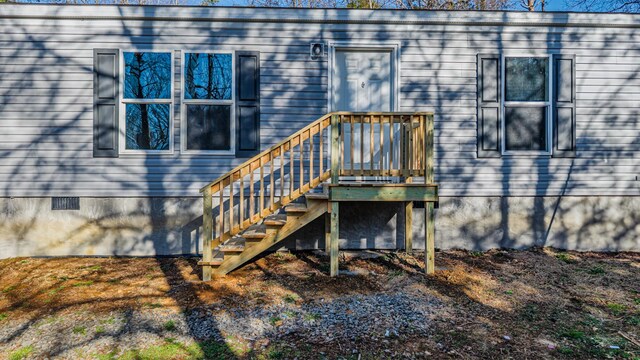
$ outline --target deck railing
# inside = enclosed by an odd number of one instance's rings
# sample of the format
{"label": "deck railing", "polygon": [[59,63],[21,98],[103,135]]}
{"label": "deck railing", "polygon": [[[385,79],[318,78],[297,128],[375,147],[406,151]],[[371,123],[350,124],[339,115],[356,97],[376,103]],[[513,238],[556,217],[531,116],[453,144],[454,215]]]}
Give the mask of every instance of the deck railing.
{"label": "deck railing", "polygon": [[[290,203],[329,179],[333,182],[339,181],[339,177],[390,177],[407,178],[424,176],[426,184],[433,182],[433,115],[429,113],[359,113],[338,112],[325,115],[268,149],[253,157],[202,188],[203,200],[203,262],[211,261],[212,253],[208,251]],[[213,199],[217,199],[217,212],[214,217]]]}
{"label": "deck railing", "polygon": [[433,118],[431,114],[425,113],[336,113],[341,131],[339,145],[340,161],[339,176],[382,177],[401,177],[405,178],[425,176],[433,166],[432,157],[432,146]]}

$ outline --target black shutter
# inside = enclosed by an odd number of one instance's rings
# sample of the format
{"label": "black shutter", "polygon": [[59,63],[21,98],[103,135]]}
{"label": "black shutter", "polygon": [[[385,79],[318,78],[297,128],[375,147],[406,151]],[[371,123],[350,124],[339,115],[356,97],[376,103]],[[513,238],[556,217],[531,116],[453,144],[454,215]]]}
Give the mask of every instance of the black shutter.
{"label": "black shutter", "polygon": [[119,88],[119,50],[115,49],[94,49],[94,79],[93,88],[94,92],[93,115],[94,119],[93,134],[93,157],[118,157],[118,130]]}
{"label": "black shutter", "polygon": [[500,120],[501,86],[501,60],[500,55],[485,55],[479,54],[477,60],[477,158],[493,158],[501,156]]}
{"label": "black shutter", "polygon": [[553,74],[554,92],[552,108],[553,120],[553,157],[564,158],[572,158],[576,156],[576,96],[575,55],[553,55]]}
{"label": "black shutter", "polygon": [[260,149],[260,63],[259,52],[243,51],[236,53],[236,137],[236,157],[249,157],[259,153]]}

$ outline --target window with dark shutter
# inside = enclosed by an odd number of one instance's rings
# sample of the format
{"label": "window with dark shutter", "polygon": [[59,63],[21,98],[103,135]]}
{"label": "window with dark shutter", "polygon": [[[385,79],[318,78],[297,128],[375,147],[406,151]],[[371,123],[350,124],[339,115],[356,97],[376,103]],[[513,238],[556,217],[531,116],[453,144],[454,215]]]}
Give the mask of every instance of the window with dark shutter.
{"label": "window with dark shutter", "polygon": [[259,153],[260,149],[260,61],[259,52],[242,51],[236,53],[236,76],[237,80],[236,87],[236,156],[241,157],[249,157]]}
{"label": "window with dark shutter", "polygon": [[93,157],[118,157],[119,152],[118,148],[119,144],[118,138],[119,100],[119,50],[115,49],[94,49],[94,78],[93,91],[94,95],[93,108],[93,115],[94,119],[93,130]]}
{"label": "window with dark shutter", "polygon": [[478,158],[493,158],[501,156],[501,142],[500,135],[501,113],[501,59],[500,55],[478,55],[477,64],[477,97],[477,154]]}
{"label": "window with dark shutter", "polygon": [[527,56],[477,55],[477,150],[478,158],[499,157],[503,154],[550,154],[554,157],[576,157],[576,106],[575,55]]}

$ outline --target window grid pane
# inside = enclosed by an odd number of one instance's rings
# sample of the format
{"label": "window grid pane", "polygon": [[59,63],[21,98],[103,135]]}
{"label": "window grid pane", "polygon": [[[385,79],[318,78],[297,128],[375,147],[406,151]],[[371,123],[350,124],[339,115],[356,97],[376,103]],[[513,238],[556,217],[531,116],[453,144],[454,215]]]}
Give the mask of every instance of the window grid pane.
{"label": "window grid pane", "polygon": [[171,99],[171,53],[139,52],[124,52],[125,69],[124,80],[124,99]]}
{"label": "window grid pane", "polygon": [[534,102],[545,102],[549,101],[549,90],[548,81],[549,75],[548,58],[522,57],[514,57],[510,58],[505,58],[505,101],[511,101]]}
{"label": "window grid pane", "polygon": [[127,150],[170,150],[170,117],[171,108],[170,104],[156,104],[134,103],[128,103],[125,106],[126,142],[125,146]]}
{"label": "window grid pane", "polygon": [[184,99],[231,100],[233,95],[232,88],[233,81],[232,66],[232,54],[208,53],[185,53],[184,80]]}
{"label": "window grid pane", "polygon": [[231,109],[231,105],[218,105],[186,104],[187,130],[187,135],[186,144],[187,150],[231,150],[231,133],[230,129]]}
{"label": "window grid pane", "polygon": [[508,151],[547,151],[547,126],[548,106],[535,107],[513,106],[509,106],[505,108],[505,149]]}

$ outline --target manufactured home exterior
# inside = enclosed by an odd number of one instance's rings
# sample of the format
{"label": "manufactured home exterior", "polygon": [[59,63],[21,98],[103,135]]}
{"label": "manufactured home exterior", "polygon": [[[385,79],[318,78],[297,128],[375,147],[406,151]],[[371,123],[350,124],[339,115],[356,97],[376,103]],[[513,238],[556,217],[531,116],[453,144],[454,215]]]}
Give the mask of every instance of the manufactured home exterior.
{"label": "manufactured home exterior", "polygon": [[[440,197],[435,212],[435,243],[438,248],[488,249],[539,246],[602,251],[640,251],[640,15],[610,14],[431,11],[140,6],[0,5],[0,209],[0,257],[76,255],[148,255],[195,254],[202,251],[202,187],[330,111],[428,112],[434,114],[434,175]],[[341,212],[340,248],[403,248],[405,207],[400,203],[346,204]],[[324,247],[322,223],[313,222],[287,240],[290,248]],[[416,249],[424,245],[423,209],[416,205],[413,228]],[[212,92],[198,75],[208,71],[218,83]]]}

